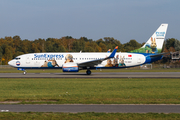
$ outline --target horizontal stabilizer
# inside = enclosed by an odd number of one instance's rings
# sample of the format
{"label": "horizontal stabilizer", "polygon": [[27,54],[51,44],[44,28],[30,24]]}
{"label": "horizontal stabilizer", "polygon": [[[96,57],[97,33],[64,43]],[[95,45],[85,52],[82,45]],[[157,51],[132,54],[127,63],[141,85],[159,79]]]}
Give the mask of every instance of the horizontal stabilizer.
{"label": "horizontal stabilizer", "polygon": [[170,52],[166,52],[166,53],[155,54],[151,54],[150,57],[156,57],[165,55],[170,54]]}

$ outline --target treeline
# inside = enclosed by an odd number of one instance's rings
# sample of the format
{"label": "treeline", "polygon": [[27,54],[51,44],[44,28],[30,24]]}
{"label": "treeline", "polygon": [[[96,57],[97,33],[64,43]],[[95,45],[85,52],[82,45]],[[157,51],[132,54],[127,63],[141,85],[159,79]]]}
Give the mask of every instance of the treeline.
{"label": "treeline", "polygon": [[[104,37],[103,39],[95,40],[89,39],[85,37],[82,37],[78,39],[73,38],[70,36],[63,37],[59,39],[57,38],[52,38],[42,39],[40,38],[33,41],[27,40],[28,39],[23,40],[18,36],[13,36],[15,37],[10,37],[0,38],[0,63],[1,65],[5,65],[9,62],[8,61],[16,57],[16,56],[28,53],[48,52],[77,52],[81,51],[88,52],[107,52],[109,48],[110,49],[114,50],[115,46],[119,46],[117,51],[125,52],[133,50],[141,47],[145,43],[139,43],[135,40],[131,40],[123,45],[119,40],[117,40],[112,37]],[[175,51],[180,50],[180,41],[176,39],[172,38],[166,40],[164,46],[164,51],[166,52],[171,51]]]}

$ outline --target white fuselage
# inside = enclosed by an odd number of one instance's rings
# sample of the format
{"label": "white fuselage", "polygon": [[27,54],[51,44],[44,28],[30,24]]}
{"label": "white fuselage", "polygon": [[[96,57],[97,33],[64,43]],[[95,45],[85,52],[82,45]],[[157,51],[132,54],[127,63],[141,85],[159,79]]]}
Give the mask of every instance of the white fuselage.
{"label": "white fuselage", "polygon": [[[49,67],[54,68],[58,68],[56,67],[62,68],[63,64],[67,63],[68,55],[70,54],[74,57],[72,59],[71,57],[71,62],[79,64],[84,62],[91,61],[108,57],[111,53],[104,52],[102,53],[96,53],[90,52],[92,53],[86,52],[80,53],[57,53],[53,52],[55,53],[32,53],[21,55],[10,61],[8,64],[14,67],[21,68],[44,68],[42,67],[47,68]],[[120,52],[115,54],[114,58],[112,58],[109,60],[105,60],[99,64],[94,66],[98,68],[115,67],[116,64],[116,67],[128,67],[140,65],[145,63],[146,59],[146,58],[143,54],[129,53],[124,53]],[[51,62],[51,65],[53,65],[53,67],[48,65],[48,62]]]}

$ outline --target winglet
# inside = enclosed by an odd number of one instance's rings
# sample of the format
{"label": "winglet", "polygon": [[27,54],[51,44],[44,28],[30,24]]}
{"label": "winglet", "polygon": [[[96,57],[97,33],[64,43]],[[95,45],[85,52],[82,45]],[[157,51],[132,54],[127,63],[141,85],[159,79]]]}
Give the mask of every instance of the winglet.
{"label": "winglet", "polygon": [[118,46],[115,47],[115,48],[108,58],[114,58],[116,52],[118,48]]}
{"label": "winglet", "polygon": [[110,53],[111,49],[110,49],[106,52],[109,53]]}

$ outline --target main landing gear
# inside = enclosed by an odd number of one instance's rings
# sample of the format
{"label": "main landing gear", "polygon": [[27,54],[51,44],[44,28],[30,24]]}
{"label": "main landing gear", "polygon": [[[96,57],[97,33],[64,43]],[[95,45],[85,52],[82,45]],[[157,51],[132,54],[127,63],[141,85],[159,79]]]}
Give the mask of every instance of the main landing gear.
{"label": "main landing gear", "polygon": [[91,71],[88,69],[87,68],[86,74],[89,75],[91,74]]}

